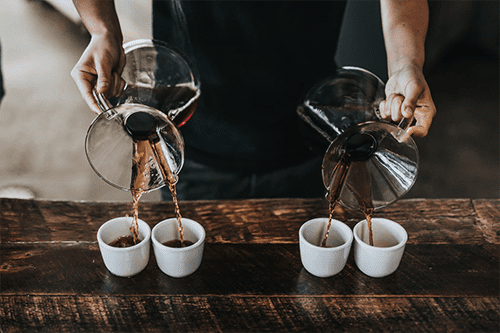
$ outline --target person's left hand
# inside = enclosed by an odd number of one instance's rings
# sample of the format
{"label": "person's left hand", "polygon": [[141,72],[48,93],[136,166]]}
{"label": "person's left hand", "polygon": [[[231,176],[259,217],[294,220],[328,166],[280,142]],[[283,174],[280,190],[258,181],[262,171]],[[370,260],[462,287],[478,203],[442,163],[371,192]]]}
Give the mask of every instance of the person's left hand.
{"label": "person's left hand", "polygon": [[410,118],[414,117],[416,121],[415,125],[410,127],[407,131],[410,135],[417,137],[424,137],[427,135],[433,119],[436,113],[436,108],[432,99],[429,88],[422,72],[417,66],[406,65],[392,74],[387,83],[385,90],[387,98],[381,102],[379,107],[382,118],[389,119],[399,123],[403,118]]}

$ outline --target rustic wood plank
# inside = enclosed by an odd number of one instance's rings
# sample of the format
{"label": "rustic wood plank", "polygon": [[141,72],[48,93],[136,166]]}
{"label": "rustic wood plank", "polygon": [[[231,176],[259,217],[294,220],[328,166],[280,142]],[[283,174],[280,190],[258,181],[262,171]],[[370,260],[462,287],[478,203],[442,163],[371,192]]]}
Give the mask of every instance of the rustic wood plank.
{"label": "rustic wood plank", "polygon": [[393,220],[399,223],[406,229],[409,238],[408,243],[422,244],[426,243],[439,244],[479,244],[485,241],[481,230],[477,225],[477,219],[470,199],[440,199],[436,200],[418,199],[411,200],[401,200],[396,203],[376,212],[373,216],[385,217]]}
{"label": "rustic wood plank", "polygon": [[[201,222],[207,231],[207,242],[202,266],[194,275],[181,279],[170,278],[159,271],[153,255],[146,270],[132,278],[116,278],[105,269],[95,239],[98,227],[108,219],[130,213],[130,204],[86,203],[0,199],[0,281],[1,299],[0,316],[2,332],[57,331],[308,331],[347,331],[498,332],[500,312],[499,231],[500,200],[479,200],[457,199],[429,200],[420,199],[402,200],[374,214],[396,220],[408,230],[409,240],[401,266],[393,275],[380,279],[368,278],[356,268],[352,253],[344,270],[336,276],[326,279],[316,278],[305,271],[300,262],[297,233],[301,224],[308,219],[327,215],[328,204],[323,199],[288,199],[180,202],[183,215]],[[160,202],[141,204],[140,216],[152,226],[160,220],[173,215],[173,204]],[[363,217],[359,212],[339,208],[334,216],[352,226]]]}
{"label": "rustic wood plank", "polygon": [[60,201],[47,201],[12,199],[0,199],[0,232],[3,242],[8,242],[73,241],[94,241],[99,226],[107,220],[113,217],[123,216],[130,212],[130,205],[126,204],[106,203],[83,203]]}
{"label": "rustic wood plank", "polygon": [[344,270],[334,277],[323,279],[312,276],[301,265],[298,244],[207,244],[201,266],[193,275],[180,279],[168,277],[159,270],[153,254],[145,270],[132,278],[123,278],[112,276],[105,267],[96,243],[77,243],[73,244],[13,244],[1,245],[0,287],[3,295],[42,294],[55,294],[76,295],[80,294],[181,295],[365,295],[492,296],[500,294],[498,264],[500,257],[498,246],[492,244],[476,245],[459,244],[455,245],[408,245],[400,267],[393,275],[380,279],[367,277],[356,268],[352,253]]}
{"label": "rustic wood plank", "polygon": [[308,297],[301,296],[295,297],[252,296],[237,298],[230,296],[160,296],[144,297],[78,296],[0,296],[1,304],[2,332],[112,332],[162,332],[171,331],[194,332],[275,332],[279,331],[320,332],[330,331],[343,332],[499,332],[499,297],[406,297],[334,297],[330,296]]}
{"label": "rustic wood plank", "polygon": [[[183,216],[199,221],[205,227],[207,234],[207,242],[228,243],[296,243],[300,226],[308,219],[328,216],[328,205],[324,199],[270,199],[266,200],[189,201],[180,203]],[[31,201],[15,199],[0,199],[0,233],[2,242],[87,241],[95,241],[97,230],[106,220],[130,213],[130,205],[121,203],[83,203],[48,201]],[[433,200],[413,199],[399,201],[392,205],[375,212],[374,216],[390,218],[405,226],[409,235],[409,243],[451,243],[478,244],[484,241],[484,231],[493,223],[498,223],[500,212],[480,208],[488,206],[478,203],[476,209],[482,214],[476,213],[470,200],[462,199],[451,199]],[[168,202],[156,203],[147,203],[140,204],[140,217],[153,227],[159,221],[173,216],[173,204]],[[338,208],[334,218],[344,221],[351,227],[364,217],[360,212]],[[490,206],[498,207],[500,200],[488,201]]]}
{"label": "rustic wood plank", "polygon": [[484,237],[486,241],[495,244],[500,244],[500,200],[492,200],[483,199],[479,200],[473,200],[474,208],[478,218],[478,226],[483,232]]}

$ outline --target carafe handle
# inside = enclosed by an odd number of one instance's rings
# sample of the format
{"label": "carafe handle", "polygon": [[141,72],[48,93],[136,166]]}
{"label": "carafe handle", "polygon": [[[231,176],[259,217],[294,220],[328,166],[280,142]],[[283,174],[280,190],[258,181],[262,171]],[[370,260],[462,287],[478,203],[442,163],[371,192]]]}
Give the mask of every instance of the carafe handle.
{"label": "carafe handle", "polygon": [[413,115],[409,118],[404,118],[399,122],[398,127],[404,130],[405,131],[409,130],[408,129],[412,124],[414,120],[414,115]]}
{"label": "carafe handle", "polygon": [[[104,94],[97,92],[94,88],[92,91],[95,100],[98,106],[102,113],[106,113],[107,120],[115,114],[115,112],[111,112],[113,109],[113,107],[105,96]],[[124,89],[125,90],[127,86],[127,84],[126,83]]]}
{"label": "carafe handle", "polygon": [[[95,100],[99,108],[103,113],[108,112],[114,108],[104,94],[97,92],[94,88],[92,91]],[[126,82],[123,90],[124,92],[127,88]]]}
{"label": "carafe handle", "polygon": [[[412,124],[414,120],[414,115],[413,115],[409,118],[403,118],[397,125],[397,126],[405,131],[409,130],[408,129]],[[379,107],[377,106],[375,109],[375,113],[378,119],[382,121],[383,123],[383,119],[382,119]]]}
{"label": "carafe handle", "polygon": [[101,112],[105,112],[112,108],[112,106],[104,95],[104,94],[98,92],[94,89],[93,88],[92,92],[95,100]]}

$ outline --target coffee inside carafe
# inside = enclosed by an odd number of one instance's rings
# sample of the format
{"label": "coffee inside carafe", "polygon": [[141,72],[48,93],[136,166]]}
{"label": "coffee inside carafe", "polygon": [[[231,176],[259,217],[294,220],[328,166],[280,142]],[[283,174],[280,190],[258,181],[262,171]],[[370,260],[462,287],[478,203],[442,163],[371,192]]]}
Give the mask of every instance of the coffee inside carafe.
{"label": "coffee inside carafe", "polygon": [[180,83],[173,85],[161,85],[153,86],[129,84],[119,97],[112,99],[110,103],[119,105],[127,103],[134,103],[147,105],[166,114],[171,121],[178,127],[182,126],[188,121],[195,111],[198,105],[200,96],[200,89],[190,83]]}

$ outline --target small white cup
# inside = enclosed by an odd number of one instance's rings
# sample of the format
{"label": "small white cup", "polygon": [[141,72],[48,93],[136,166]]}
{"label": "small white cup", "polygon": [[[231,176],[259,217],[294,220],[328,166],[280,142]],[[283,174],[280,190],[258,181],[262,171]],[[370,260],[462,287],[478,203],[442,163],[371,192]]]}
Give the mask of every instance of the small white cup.
{"label": "small white cup", "polygon": [[108,221],[101,226],[98,231],[97,236],[100,251],[106,267],[112,274],[123,277],[129,277],[140,273],[147,265],[149,261],[151,230],[147,223],[139,219],[138,223],[139,239],[143,239],[140,243],[133,246],[121,248],[108,245],[113,241],[122,236],[132,235],[130,228],[133,222],[133,217],[120,217]]}
{"label": "small white cup", "polygon": [[394,221],[382,218],[372,218],[373,242],[374,246],[369,245],[369,235],[367,221],[365,220],[358,222],[354,228],[354,236],[355,240],[354,255],[356,264],[363,273],[371,277],[385,277],[395,272],[401,262],[408,236],[406,230],[400,225]]}
{"label": "small white cup", "polygon": [[303,224],[299,231],[299,244],[301,260],[303,265],[308,272],[318,277],[329,277],[339,273],[345,266],[350,250],[353,239],[353,235],[351,230],[347,225],[340,221],[333,219],[330,229],[330,233],[326,243],[326,247],[319,247],[322,241],[326,232],[328,218],[318,218],[307,221]]}
{"label": "small white cup", "polygon": [[178,278],[185,277],[195,272],[199,267],[202,261],[205,237],[205,230],[199,223],[187,218],[182,218],[181,220],[184,230],[184,239],[192,242],[195,244],[181,248],[168,247],[162,243],[179,238],[178,229],[178,222],[176,218],[171,218],[160,222],[153,228],[152,235],[153,247],[157,263],[160,269],[169,276]]}

